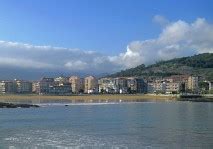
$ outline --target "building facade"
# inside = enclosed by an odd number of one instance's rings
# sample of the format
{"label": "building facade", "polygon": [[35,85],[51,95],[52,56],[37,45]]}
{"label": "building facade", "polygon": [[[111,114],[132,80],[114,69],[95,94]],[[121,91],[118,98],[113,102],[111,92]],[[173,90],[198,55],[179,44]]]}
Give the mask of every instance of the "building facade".
{"label": "building facade", "polygon": [[1,94],[12,93],[16,93],[17,89],[16,82],[12,81],[0,81],[0,92]]}
{"label": "building facade", "polygon": [[75,93],[82,93],[84,90],[84,83],[83,79],[77,76],[71,76],[69,79],[69,83],[71,83],[72,92]]}
{"label": "building facade", "polygon": [[98,82],[96,78],[92,76],[87,76],[89,77],[85,77],[84,80],[84,93],[97,93],[98,91]]}
{"label": "building facade", "polygon": [[48,91],[49,94],[58,95],[71,95],[72,92],[71,85],[70,83],[55,83],[54,85],[50,85],[49,88],[49,93]]}
{"label": "building facade", "polygon": [[118,89],[120,94],[128,93],[127,92],[128,87],[127,84],[127,79],[123,77],[118,77],[120,78],[115,78],[115,83]]}
{"label": "building facade", "polygon": [[49,92],[49,87],[54,85],[54,78],[49,78],[46,77],[42,78],[39,82],[39,94],[48,94]]}
{"label": "building facade", "polygon": [[180,84],[182,83],[177,82],[173,82],[170,80],[155,80],[157,81],[149,82],[148,83],[148,93],[160,93],[164,94],[179,93],[180,91]]}
{"label": "building facade", "polygon": [[199,77],[197,76],[189,76],[187,84],[187,89],[190,91],[194,92],[198,92],[199,86],[198,88]]}
{"label": "building facade", "polygon": [[132,77],[119,77],[117,78],[102,78],[98,80],[99,88],[99,92],[104,93],[121,93],[119,94],[126,93],[146,93],[147,91],[147,86],[145,82],[142,78]]}
{"label": "building facade", "polygon": [[113,78],[102,78],[98,80],[99,89],[99,93],[118,93],[119,91],[117,85],[116,87],[115,79]]}
{"label": "building facade", "polygon": [[32,93],[32,82],[28,81],[18,80],[16,80],[17,92],[18,93]]}
{"label": "building facade", "polygon": [[128,93],[146,93],[147,91],[147,83],[141,78],[134,77],[130,77],[128,78],[127,79],[127,89]]}
{"label": "building facade", "polygon": [[39,93],[39,82],[38,81],[34,81],[33,83],[32,81],[32,93]]}
{"label": "building facade", "polygon": [[69,83],[69,78],[67,77],[62,76],[54,78],[54,82],[59,83]]}

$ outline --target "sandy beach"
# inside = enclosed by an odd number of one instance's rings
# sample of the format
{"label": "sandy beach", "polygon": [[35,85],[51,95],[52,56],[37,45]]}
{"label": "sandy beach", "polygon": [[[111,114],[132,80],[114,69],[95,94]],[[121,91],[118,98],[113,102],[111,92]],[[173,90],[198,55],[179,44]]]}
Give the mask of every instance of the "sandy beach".
{"label": "sandy beach", "polygon": [[0,95],[0,101],[5,102],[9,102],[28,101],[39,101],[43,102],[47,101],[48,102],[55,101],[59,102],[62,101],[81,102],[104,102],[123,101],[134,102],[147,101],[151,101],[155,100],[160,101],[170,100],[174,100],[177,98],[176,96],[168,95],[167,96],[163,95],[154,95],[142,94],[128,95],[124,94],[120,95],[105,95],[107,94],[101,95],[78,95],[64,96],[60,96],[42,95],[32,95],[34,94],[26,95],[15,95],[9,94],[11,95],[4,94],[6,95]]}

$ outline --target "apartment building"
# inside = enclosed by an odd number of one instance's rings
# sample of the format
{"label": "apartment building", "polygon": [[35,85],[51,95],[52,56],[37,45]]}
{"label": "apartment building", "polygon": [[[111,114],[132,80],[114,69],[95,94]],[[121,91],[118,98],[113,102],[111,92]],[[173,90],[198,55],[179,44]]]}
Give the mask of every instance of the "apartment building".
{"label": "apartment building", "polygon": [[99,88],[99,92],[104,93],[137,93],[145,93],[147,90],[147,86],[143,79],[142,78],[132,77],[119,77],[117,78],[102,78],[98,80]]}
{"label": "apartment building", "polygon": [[16,86],[16,82],[12,81],[0,81],[0,92],[1,94],[10,93],[16,93],[17,87]]}
{"label": "apartment building", "polygon": [[117,77],[119,78],[115,78],[115,83],[118,89],[120,94],[127,93],[128,86],[127,85],[127,79],[124,77]]}
{"label": "apartment building", "polygon": [[33,83],[32,81],[32,93],[39,93],[39,82],[38,81],[34,81]]}
{"label": "apartment building", "polygon": [[98,92],[98,83],[97,79],[93,76],[87,76],[89,77],[85,77],[84,80],[84,93],[94,93]]}
{"label": "apartment building", "polygon": [[39,94],[48,94],[49,92],[49,87],[54,85],[54,78],[43,77],[39,82]]}
{"label": "apartment building", "polygon": [[134,77],[130,77],[128,78],[127,79],[127,87],[128,93],[146,93],[147,91],[147,83],[141,78]]}
{"label": "apartment building", "polygon": [[49,94],[58,95],[71,95],[72,92],[71,85],[70,83],[61,83],[55,82],[54,84],[49,86],[49,93],[48,91]]}
{"label": "apartment building", "polygon": [[16,85],[17,93],[32,93],[32,82],[28,81],[19,80],[15,80]]}
{"label": "apartment building", "polygon": [[189,76],[188,79],[187,85],[187,89],[192,91],[193,92],[198,92],[199,86],[198,88],[199,77],[197,76]]}
{"label": "apartment building", "polygon": [[118,93],[119,91],[117,85],[116,87],[115,79],[113,78],[102,78],[98,80],[99,90],[100,93]]}
{"label": "apartment building", "polygon": [[148,83],[148,93],[168,93],[166,94],[174,93],[178,93],[180,90],[180,84],[182,84],[178,82],[174,82],[170,80],[155,80],[157,81],[149,82]]}
{"label": "apartment building", "polygon": [[75,93],[80,93],[84,91],[84,80],[81,78],[77,76],[71,76],[69,79],[69,83],[71,83],[72,92]]}
{"label": "apartment building", "polygon": [[179,93],[181,85],[181,83],[177,82],[166,82],[166,92],[167,94],[174,93]]}

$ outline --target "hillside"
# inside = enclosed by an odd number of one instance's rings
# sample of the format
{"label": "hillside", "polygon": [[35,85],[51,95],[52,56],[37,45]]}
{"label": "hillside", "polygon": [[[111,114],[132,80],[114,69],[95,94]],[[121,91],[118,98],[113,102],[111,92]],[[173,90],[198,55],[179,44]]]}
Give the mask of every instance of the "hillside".
{"label": "hillside", "polygon": [[180,74],[188,74],[199,75],[204,77],[208,80],[209,80],[213,81],[213,53],[203,53],[205,54],[201,54],[188,57],[177,58],[166,61],[161,61],[151,65],[147,66],[143,64],[138,66],[134,68],[123,70],[114,74],[108,75],[111,77],[120,77],[137,76],[141,76],[145,77],[149,76],[158,77],[162,76],[162,77]]}

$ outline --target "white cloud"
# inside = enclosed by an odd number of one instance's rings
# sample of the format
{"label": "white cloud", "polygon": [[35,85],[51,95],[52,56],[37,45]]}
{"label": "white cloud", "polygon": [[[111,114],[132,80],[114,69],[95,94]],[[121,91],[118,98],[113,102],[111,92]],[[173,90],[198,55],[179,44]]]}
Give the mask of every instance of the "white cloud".
{"label": "white cloud", "polygon": [[74,61],[71,61],[66,63],[65,66],[66,67],[69,69],[74,70],[83,70],[87,68],[88,66],[88,64],[82,61],[78,60]]}
{"label": "white cloud", "polygon": [[19,68],[42,69],[48,69],[62,71],[70,71],[68,72],[77,71],[85,71],[96,72],[98,73],[111,71],[113,67],[114,68],[119,69],[120,67],[116,64],[115,64],[108,60],[108,57],[94,51],[85,51],[78,49],[72,49],[60,47],[44,46],[38,46],[22,43],[6,41],[0,41],[0,66],[7,66],[9,67],[14,66]]}
{"label": "white cloud", "polygon": [[104,55],[100,53],[92,51],[85,51],[78,49],[72,49],[59,47],[45,46],[37,46],[29,44],[14,42],[0,41],[0,66],[13,66],[22,68],[35,69],[47,69],[65,71],[82,71],[86,72],[91,71],[99,73],[102,72],[110,72],[137,66],[143,63],[146,64],[151,64],[159,60],[165,60],[183,56],[191,55],[199,53],[209,52],[213,53],[213,24],[208,23],[205,19],[199,18],[194,21],[195,22],[189,23],[182,20],[174,22],[169,22],[164,18],[160,16],[155,16],[154,20],[161,22],[166,22],[166,25],[162,28],[162,32],[159,34],[158,38],[141,41],[134,41],[129,44],[126,51],[117,55],[112,56]]}
{"label": "white cloud", "polygon": [[213,24],[209,24],[206,20],[202,18],[198,18],[192,23],[188,23],[184,21],[180,20],[176,22],[169,23],[168,25],[163,28],[162,32],[158,38],[142,41],[134,41],[130,43],[127,47],[127,51],[119,56],[116,61],[124,64],[127,68],[131,67],[136,66],[143,63],[147,64],[151,64],[159,60],[166,60],[174,58],[183,56],[187,56],[195,54],[208,52],[213,54]]}
{"label": "white cloud", "polygon": [[0,65],[3,66],[12,66],[26,68],[34,68],[38,69],[45,68],[55,68],[54,65],[50,64],[42,63],[43,62],[38,62],[26,59],[18,59],[14,58],[0,57]]}
{"label": "white cloud", "polygon": [[153,18],[153,22],[154,22],[161,25],[162,27],[168,24],[169,22],[170,21],[163,16],[161,15],[155,15]]}

